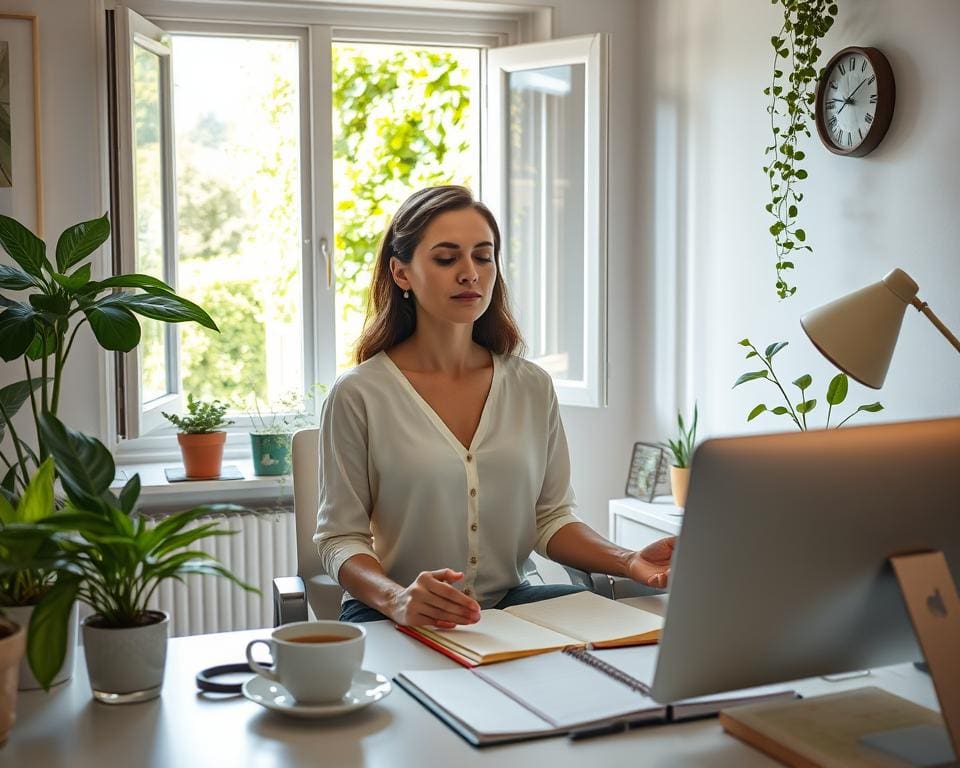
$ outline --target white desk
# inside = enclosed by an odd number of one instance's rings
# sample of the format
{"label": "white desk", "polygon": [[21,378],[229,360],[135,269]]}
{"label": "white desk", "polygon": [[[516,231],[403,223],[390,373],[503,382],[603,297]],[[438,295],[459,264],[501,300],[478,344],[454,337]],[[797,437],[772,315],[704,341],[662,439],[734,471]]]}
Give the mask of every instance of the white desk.
{"label": "white desk", "polygon": [[[18,718],[6,747],[0,750],[0,765],[27,768],[122,768],[147,765],[156,768],[311,766],[366,766],[370,768],[420,768],[424,766],[572,767],[597,766],[726,766],[748,768],[779,765],[722,731],[716,718],[681,724],[646,727],[621,734],[572,743],[561,737],[479,750],[470,746],[398,687],[383,701],[344,719],[323,721],[291,720],[241,698],[207,698],[195,691],[194,674],[202,667],[242,660],[247,641],[270,634],[268,629],[174,639],[170,640],[163,697],[137,705],[109,706],[92,701],[81,655],[74,680],[50,693],[32,692],[19,696]],[[369,623],[364,667],[390,676],[403,669],[448,668],[454,663],[398,632],[389,622]],[[931,680],[908,664],[881,669],[873,677],[835,683],[812,679],[797,687],[807,695],[856,687],[869,681],[926,706],[937,707]]]}

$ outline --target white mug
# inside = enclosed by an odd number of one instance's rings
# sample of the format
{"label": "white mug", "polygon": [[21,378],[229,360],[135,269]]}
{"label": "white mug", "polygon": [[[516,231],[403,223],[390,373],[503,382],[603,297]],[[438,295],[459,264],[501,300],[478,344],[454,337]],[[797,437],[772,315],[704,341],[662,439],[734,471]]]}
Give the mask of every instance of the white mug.
{"label": "white mug", "polygon": [[[308,622],[296,622],[276,628],[268,639],[258,639],[247,644],[246,655],[250,668],[262,676],[282,684],[298,703],[314,704],[338,701],[349,690],[354,676],[361,668],[366,630],[360,625],[330,620]],[[273,664],[270,668],[253,660],[251,649],[260,642],[270,647]]]}

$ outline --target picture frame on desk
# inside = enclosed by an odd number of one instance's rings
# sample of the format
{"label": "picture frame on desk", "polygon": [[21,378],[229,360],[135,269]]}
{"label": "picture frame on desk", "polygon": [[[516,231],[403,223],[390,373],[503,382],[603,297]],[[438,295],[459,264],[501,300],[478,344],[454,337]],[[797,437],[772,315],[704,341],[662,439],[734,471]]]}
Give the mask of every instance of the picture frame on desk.
{"label": "picture frame on desk", "polygon": [[625,488],[626,496],[650,502],[658,495],[669,495],[671,491],[669,472],[669,462],[664,448],[657,443],[634,442]]}
{"label": "picture frame on desk", "polygon": [[0,213],[15,218],[41,238],[44,233],[44,226],[41,139],[39,43],[38,21],[36,15],[0,12]]}

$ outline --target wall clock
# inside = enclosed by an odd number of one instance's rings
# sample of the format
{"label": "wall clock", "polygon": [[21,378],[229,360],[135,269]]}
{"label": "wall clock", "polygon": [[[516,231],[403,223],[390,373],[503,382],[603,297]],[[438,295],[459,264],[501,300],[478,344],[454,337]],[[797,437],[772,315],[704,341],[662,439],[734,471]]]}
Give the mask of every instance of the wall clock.
{"label": "wall clock", "polygon": [[886,57],[877,48],[852,46],[841,50],[830,59],[818,84],[815,111],[817,130],[822,141],[831,152],[840,155],[860,157],[866,155],[877,147],[886,133],[893,115],[895,100],[895,83],[892,70]]}

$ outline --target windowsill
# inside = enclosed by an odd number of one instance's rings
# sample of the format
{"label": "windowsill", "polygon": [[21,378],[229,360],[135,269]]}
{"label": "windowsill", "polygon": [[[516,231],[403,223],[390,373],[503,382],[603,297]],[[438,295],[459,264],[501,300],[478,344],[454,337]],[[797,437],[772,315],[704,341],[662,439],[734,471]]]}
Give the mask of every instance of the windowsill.
{"label": "windowsill", "polygon": [[206,480],[170,482],[165,477],[164,468],[183,466],[179,460],[117,464],[117,478],[111,486],[114,491],[118,490],[135,474],[140,474],[141,488],[139,504],[140,509],[160,510],[171,508],[185,508],[202,504],[229,503],[256,507],[289,505],[292,497],[292,479],[290,475],[274,476],[254,476],[252,459],[248,457],[224,458],[224,466],[236,466],[244,477],[240,480]]}

